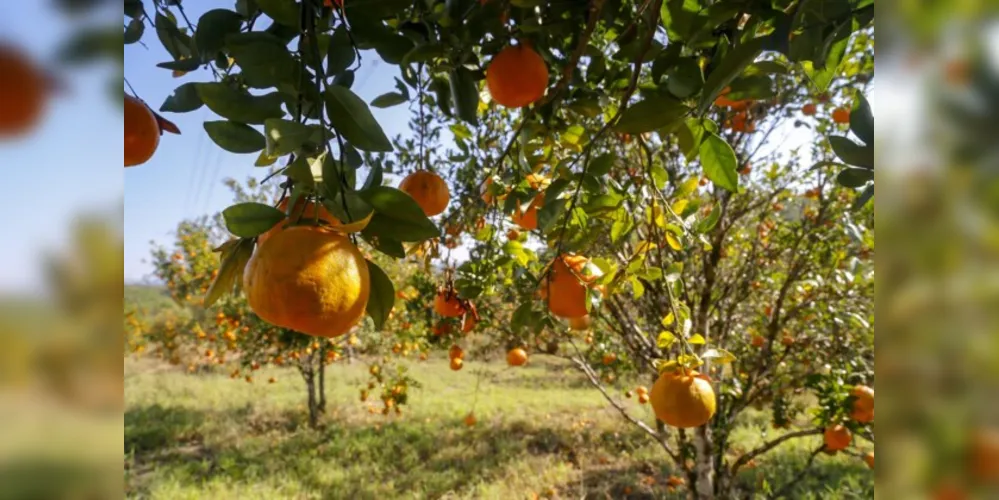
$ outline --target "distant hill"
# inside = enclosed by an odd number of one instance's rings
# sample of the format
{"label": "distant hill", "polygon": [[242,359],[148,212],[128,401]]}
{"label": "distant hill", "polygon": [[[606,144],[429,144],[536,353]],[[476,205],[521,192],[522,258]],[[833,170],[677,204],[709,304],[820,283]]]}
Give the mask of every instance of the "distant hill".
{"label": "distant hill", "polygon": [[170,297],[166,288],[162,286],[150,285],[125,285],[124,294],[124,306],[126,310],[134,307],[144,309],[149,312],[152,312],[170,308],[176,308],[177,306]]}

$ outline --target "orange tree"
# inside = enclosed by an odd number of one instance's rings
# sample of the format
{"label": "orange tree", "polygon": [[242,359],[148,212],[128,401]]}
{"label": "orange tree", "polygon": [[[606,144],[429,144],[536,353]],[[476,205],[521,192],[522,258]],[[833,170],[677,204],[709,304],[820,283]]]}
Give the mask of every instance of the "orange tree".
{"label": "orange tree", "polygon": [[[740,460],[727,464],[725,434],[738,410],[766,396],[778,378],[801,379],[778,370],[780,352],[796,351],[780,341],[791,317],[783,308],[821,302],[798,296],[797,286],[826,291],[826,274],[849,247],[837,229],[863,234],[863,224],[844,220],[842,195],[827,186],[829,165],[836,165],[839,184],[867,188],[858,206],[873,194],[873,120],[859,90],[873,75],[873,1],[601,0],[554,2],[535,0],[370,1],[260,0],[204,13],[194,23],[179,0],[155,1],[150,11],[139,0],[126,0],[126,43],[135,43],[149,25],[173,59],[158,65],[179,75],[203,66],[212,70],[213,82],[185,82],[159,107],[161,112],[188,112],[206,106],[221,118],[204,123],[206,132],[219,146],[234,153],[257,154],[256,165],[277,165],[283,193],[277,206],[245,201],[223,211],[225,226],[234,237],[223,247],[219,275],[205,293],[207,306],[235,287],[248,264],[247,290],[269,321],[316,336],[340,336],[362,307],[380,330],[394,307],[395,287],[379,265],[358,255],[357,244],[397,259],[409,252],[442,259],[449,270],[463,229],[475,238],[471,261],[444,276],[437,312],[450,317],[434,329],[441,338],[478,316],[467,300],[487,301],[497,293],[518,305],[511,315],[495,317],[508,347],[530,343],[525,331],[557,341],[555,315],[581,326],[596,319],[609,346],[621,355],[599,357],[601,366],[629,365],[667,382],[648,396],[665,422],[673,421],[679,387],[696,387],[703,415],[716,418],[692,431],[640,423],[689,474],[689,486],[698,498],[726,497]],[[371,101],[378,108],[408,103],[415,117],[412,138],[391,142],[351,86],[362,59],[376,57],[400,70],[396,90]],[[827,153],[825,139],[815,150],[821,169],[807,173],[795,155],[760,157],[797,122],[840,133],[829,140],[838,160]],[[823,423],[834,423],[847,396],[833,379],[818,377],[811,382],[827,403]],[[757,327],[764,347],[759,359],[740,351],[737,332]],[[771,202],[811,204],[791,218],[766,218]],[[774,295],[767,323],[746,315],[746,307],[768,295]],[[735,301],[748,275],[770,273],[748,297]],[[569,356],[595,381],[592,357],[581,350]],[[499,228],[508,215],[521,229],[501,242]],[[384,173],[410,173],[397,189],[383,185]],[[857,321],[866,320],[862,301],[841,300],[831,308],[857,305]],[[802,327],[838,326],[835,318],[820,322],[818,313]],[[310,254],[289,244],[295,237],[309,240]],[[815,185],[806,201],[796,198],[808,181]],[[713,384],[692,375],[695,368],[711,376]],[[861,143],[840,136],[848,127]],[[318,261],[339,272],[324,275]],[[429,221],[444,210],[441,225]],[[843,442],[839,428],[830,441]]]}

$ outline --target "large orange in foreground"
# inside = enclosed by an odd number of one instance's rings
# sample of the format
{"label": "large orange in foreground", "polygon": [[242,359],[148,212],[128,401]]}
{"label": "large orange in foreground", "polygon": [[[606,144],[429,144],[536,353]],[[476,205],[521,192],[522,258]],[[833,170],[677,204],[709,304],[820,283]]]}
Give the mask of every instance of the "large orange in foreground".
{"label": "large orange in foreground", "polygon": [[486,83],[493,100],[506,107],[515,108],[523,107],[533,103],[540,99],[544,94],[548,84],[549,76],[547,66],[539,54],[524,44],[508,46],[501,51],[491,60],[486,69]]}
{"label": "large orange in foreground", "polygon": [[335,337],[346,333],[359,322],[365,313],[370,291],[369,271],[364,257],[346,236],[326,229],[310,226],[293,226],[278,232],[257,248],[246,266],[243,283],[251,309],[262,319],[272,324],[314,336]]}
{"label": "large orange in foreground", "polygon": [[665,372],[659,377],[649,393],[649,398],[657,418],[669,425],[680,428],[687,428],[698,427],[708,422],[713,416],[716,410],[716,397],[710,382],[696,372],[685,373]]}
{"label": "large orange in foreground", "polygon": [[465,312],[465,308],[455,292],[451,290],[447,290],[442,288],[438,292],[434,300],[434,309],[441,317],[457,317],[462,316]]}
{"label": "large orange in foreground", "polygon": [[134,97],[125,94],[124,101],[124,167],[130,167],[139,165],[149,160],[155,152],[158,146],[161,134],[160,127],[156,116],[145,103]]}
{"label": "large orange in foreground", "polygon": [[412,197],[428,217],[436,216],[444,211],[449,203],[450,197],[449,189],[445,181],[435,173],[423,170],[419,170],[412,173],[401,182],[399,189]]}
{"label": "large orange in foreground", "polygon": [[[279,223],[264,233],[258,236],[257,243],[258,247],[275,234],[285,229],[286,224],[297,222],[307,222],[316,218],[332,225],[338,225],[339,221],[323,206],[311,201],[307,201],[303,199],[299,199],[296,203],[294,209],[286,220]],[[289,198],[285,198],[275,207],[283,212],[288,213],[288,208]],[[318,206],[318,216],[317,213],[317,204]]]}
{"label": "large orange in foreground", "polygon": [[546,280],[540,285],[545,288],[543,292],[547,299],[549,310],[555,315],[567,319],[583,317],[588,314],[586,306],[586,286],[579,277],[586,262],[586,257],[571,255],[562,255],[556,259],[552,265]]}
{"label": "large orange in foreground", "polygon": [[44,75],[33,63],[18,50],[10,46],[0,45],[0,137],[13,137],[20,136],[32,130],[41,116],[47,97],[47,87]]}

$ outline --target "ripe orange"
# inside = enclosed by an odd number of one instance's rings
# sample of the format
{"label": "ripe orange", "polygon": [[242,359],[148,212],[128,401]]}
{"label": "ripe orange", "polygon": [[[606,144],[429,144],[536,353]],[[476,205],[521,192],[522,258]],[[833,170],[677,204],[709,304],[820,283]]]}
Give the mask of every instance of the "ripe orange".
{"label": "ripe orange", "polygon": [[813,103],[806,103],[802,108],[802,113],[807,116],[814,116],[817,111],[817,106]]}
{"label": "ripe orange", "polygon": [[556,258],[552,265],[548,275],[542,284],[545,289],[549,310],[557,316],[564,318],[579,318],[588,314],[586,303],[586,287],[579,275],[586,263],[586,257],[564,254]]}
{"label": "ripe orange", "polygon": [[459,317],[465,313],[465,309],[461,301],[453,290],[447,290],[442,288],[438,292],[434,300],[434,310],[440,315],[444,317]]}
{"label": "ripe orange", "polygon": [[446,209],[450,199],[449,189],[445,181],[435,173],[423,170],[419,170],[410,174],[401,182],[399,189],[412,197],[428,217],[439,215]]}
{"label": "ripe orange", "polygon": [[682,373],[664,372],[652,387],[650,398],[654,411],[658,419],[673,427],[686,428],[697,427],[705,424],[714,415],[716,408],[715,394],[711,385],[706,378],[696,372]]}
{"label": "ripe orange", "polygon": [[161,134],[160,128],[157,118],[150,108],[140,100],[125,94],[124,101],[124,167],[130,167],[139,165],[149,160],[157,149]]}
{"label": "ripe orange", "polygon": [[463,367],[463,362],[462,358],[452,358],[450,361],[450,369],[454,371],[458,371],[462,369]]}
{"label": "ripe orange", "polygon": [[15,137],[20,136],[32,130],[40,118],[47,99],[47,87],[44,74],[23,54],[13,47],[0,44],[0,105],[0,137]]}
{"label": "ripe orange", "polygon": [[519,206],[512,215],[513,222],[525,230],[529,231],[537,229],[538,225],[537,217],[538,209],[544,204],[544,193],[539,193],[530,204],[526,210],[522,210]]}
{"label": "ripe orange", "polygon": [[588,314],[580,317],[570,318],[569,321],[570,328],[574,330],[584,330],[590,327],[592,323],[592,317]]}
{"label": "ripe orange", "polygon": [[751,339],[751,345],[758,348],[763,346],[765,343],[765,338],[757,334],[754,334]]}
{"label": "ripe orange", "polygon": [[432,332],[434,335],[439,336],[445,335],[450,333],[452,329],[452,324],[442,321],[440,321],[433,327]]}
{"label": "ripe orange", "polygon": [[526,106],[535,102],[543,96],[547,87],[549,78],[547,66],[539,54],[522,42],[521,44],[508,46],[499,52],[489,63],[486,69],[486,85],[494,101],[503,106],[513,108],[518,108]]}
{"label": "ripe orange", "polygon": [[507,233],[507,238],[512,241],[515,241],[519,239],[520,233],[515,229],[510,229]]}
{"label": "ripe orange", "polygon": [[649,395],[645,393],[639,393],[637,399],[639,403],[643,405],[648,403],[649,399]]}
{"label": "ripe orange", "polygon": [[459,346],[455,344],[450,347],[449,352],[449,359],[454,359],[456,358],[463,359],[464,353],[463,349]]}
{"label": "ripe orange", "polygon": [[475,417],[474,413],[470,412],[471,413],[468,413],[464,419],[464,424],[469,427],[472,427],[476,425],[477,421],[476,417]]}
{"label": "ripe orange", "polygon": [[835,123],[841,124],[845,124],[850,122],[850,115],[851,113],[849,109],[844,107],[839,107],[834,110],[832,114],[832,118]]}
{"label": "ripe orange", "polygon": [[[289,216],[287,221],[282,221],[264,233],[258,236],[257,244],[259,248],[264,242],[275,234],[283,230],[286,223],[301,222],[307,222],[316,218],[332,225],[338,225],[339,221],[322,205],[315,202],[299,199],[296,203],[295,208]],[[288,208],[289,198],[285,198],[275,207],[283,212],[288,213]],[[317,205],[318,207],[318,216],[317,213]]]}
{"label": "ripe orange", "polygon": [[617,358],[616,354],[612,353],[608,353],[603,355],[602,359],[602,363],[605,365],[612,365]]}
{"label": "ripe orange", "polygon": [[644,394],[648,394],[648,389],[644,386],[638,386],[635,391],[638,395]]}
{"label": "ripe orange", "polygon": [[346,236],[320,228],[305,226],[287,228],[274,235],[255,250],[244,271],[243,284],[251,309],[262,319],[272,324],[316,336],[335,337],[346,333],[361,320],[365,312],[370,290],[368,266],[363,256]]}
{"label": "ripe orange", "polygon": [[852,435],[848,429],[840,424],[839,424],[826,428],[824,432],[824,442],[827,450],[836,451],[842,450],[849,446],[852,438]]}
{"label": "ripe orange", "polygon": [[507,359],[508,365],[513,366],[522,366],[527,363],[528,356],[525,350],[521,348],[516,348],[510,350],[507,354]]}
{"label": "ripe orange", "polygon": [[476,326],[478,321],[475,314],[470,312],[466,312],[463,320],[462,329],[462,333],[466,334],[472,331]]}
{"label": "ripe orange", "polygon": [[870,469],[874,469],[875,468],[875,464],[874,459],[875,461],[874,452],[872,451],[867,453],[866,453],[863,458],[865,462]]}

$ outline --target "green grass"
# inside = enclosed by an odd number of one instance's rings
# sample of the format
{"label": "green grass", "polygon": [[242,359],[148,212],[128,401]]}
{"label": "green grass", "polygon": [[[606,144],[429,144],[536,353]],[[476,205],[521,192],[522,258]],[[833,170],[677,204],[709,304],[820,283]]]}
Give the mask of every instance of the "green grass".
{"label": "green grass", "polygon": [[[596,391],[580,383],[579,376],[560,363],[536,357],[528,368],[512,369],[496,364],[470,362],[462,372],[451,372],[442,359],[412,365],[411,374],[422,383],[401,416],[371,415],[358,399],[358,389],[368,381],[365,363],[332,365],[327,374],[328,410],[318,431],[307,427],[304,385],[294,370],[267,369],[255,374],[257,381],[276,376],[276,384],[232,380],[224,375],[191,375],[144,360],[126,360],[125,467],[126,491],[129,497],[176,499],[374,498],[460,498],[519,499],[553,489],[559,498],[622,498],[627,487],[633,498],[683,498],[677,493],[668,493],[663,485],[672,465],[655,445],[613,411]],[[792,492],[792,498],[873,498],[873,481],[866,467],[852,456],[823,457],[811,477]],[[817,442],[798,441],[781,446],[740,479],[751,489],[765,481],[781,486],[807,458],[807,451]],[[765,418],[759,416],[737,431],[738,446],[747,450],[764,439]],[[652,423],[651,410],[632,401],[629,410]],[[461,419],[474,409],[479,425],[465,428]]]}

